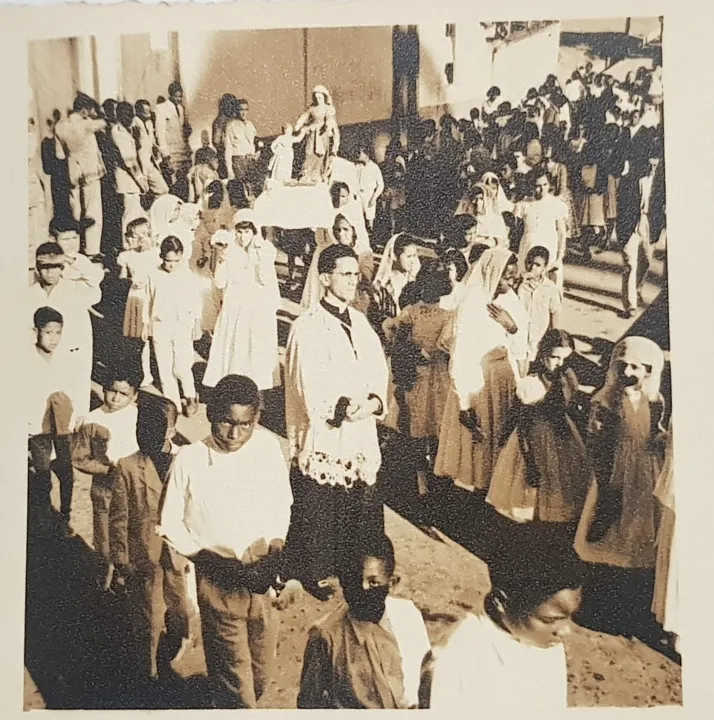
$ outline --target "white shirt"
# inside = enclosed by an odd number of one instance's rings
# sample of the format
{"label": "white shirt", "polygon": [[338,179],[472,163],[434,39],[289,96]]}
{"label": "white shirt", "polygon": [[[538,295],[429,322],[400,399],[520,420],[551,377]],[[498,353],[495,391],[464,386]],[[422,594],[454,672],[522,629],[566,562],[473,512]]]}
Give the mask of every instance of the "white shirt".
{"label": "white shirt", "polygon": [[115,412],[108,412],[101,406],[79,419],[75,427],[75,432],[85,431],[90,432],[99,430],[98,434],[102,435],[106,441],[106,456],[109,461],[114,464],[119,460],[133,454],[139,450],[136,435],[138,416],[138,407],[133,403]]}
{"label": "white shirt", "polygon": [[529,316],[528,335],[528,360],[534,360],[537,354],[539,343],[549,328],[551,315],[560,311],[561,303],[560,296],[557,286],[548,278],[545,278],[532,289],[524,282],[518,289],[518,296]]}
{"label": "white shirt", "polygon": [[115,176],[116,191],[120,194],[139,194],[140,190],[134,178],[140,179],[142,174],[140,168],[136,144],[133,136],[129,130],[119,123],[112,127],[111,136],[125,164],[133,174],[133,178],[122,167],[116,167]]}
{"label": "white shirt", "polygon": [[255,141],[257,133],[256,129],[253,123],[249,121],[242,121],[238,119],[233,119],[227,124],[224,138],[225,152],[227,157],[238,156],[247,156],[255,154]]}
{"label": "white shirt", "polygon": [[202,309],[197,285],[193,275],[188,268],[182,267],[171,273],[165,271],[159,268],[148,275],[148,296],[149,302],[145,304],[145,322],[157,323],[175,326],[184,325],[188,327],[194,322],[201,317]]}
{"label": "white shirt", "polygon": [[226,453],[217,450],[212,437],[179,449],[169,472],[159,531],[181,555],[190,556],[203,549],[228,557],[240,558],[251,545],[262,538],[268,541],[286,538],[290,517],[292,498],[288,469],[277,436],[262,427],[256,427],[251,438],[236,452]]}
{"label": "white shirt", "polygon": [[523,643],[498,626],[485,615],[469,615],[455,630],[446,647],[436,654],[431,687],[431,710],[449,717],[473,716],[475,707],[479,709],[479,713],[493,717],[512,717],[516,713],[522,713],[522,717],[539,717],[543,713],[564,710],[567,706],[567,668],[565,652],[562,643],[545,649]]}
{"label": "white shirt", "polygon": [[67,392],[67,388],[71,385],[71,371],[68,371],[69,357],[61,342],[55,352],[49,355],[33,345],[28,362],[27,376],[32,379],[25,388],[24,397],[29,419],[28,432],[30,436],[48,433],[51,428],[47,418],[48,398],[56,392]]}

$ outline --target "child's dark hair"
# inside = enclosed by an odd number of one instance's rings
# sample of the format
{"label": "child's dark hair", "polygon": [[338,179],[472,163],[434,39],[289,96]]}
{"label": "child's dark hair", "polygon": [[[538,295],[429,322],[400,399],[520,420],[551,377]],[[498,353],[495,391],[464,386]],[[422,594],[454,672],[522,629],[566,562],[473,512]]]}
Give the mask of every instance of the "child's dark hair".
{"label": "child's dark hair", "polygon": [[466,233],[477,225],[477,221],[472,215],[466,214],[461,214],[450,219],[443,232],[444,238],[449,247],[459,250],[465,248],[467,244],[465,237]]}
{"label": "child's dark hair", "polygon": [[64,255],[64,251],[58,243],[54,242],[47,242],[41,244],[37,249],[35,254],[36,258],[45,256],[54,257],[59,257]]}
{"label": "child's dark hair", "polygon": [[472,265],[479,261],[484,252],[489,249],[488,245],[482,243],[478,243],[471,248],[468,261],[470,265]]}
{"label": "child's dark hair", "polygon": [[179,254],[183,254],[184,248],[180,239],[174,236],[167,236],[162,240],[160,248],[160,258],[165,259],[168,254],[172,252]]}
{"label": "child's dark hair", "polygon": [[125,382],[131,386],[135,391],[140,388],[142,380],[142,370],[136,366],[137,364],[128,358],[124,358],[116,361],[108,370],[105,376],[103,384],[103,389],[109,389],[116,382]]}
{"label": "child's dark hair", "polygon": [[550,329],[544,335],[539,344],[536,358],[530,370],[536,374],[545,370],[545,359],[550,356],[553,350],[557,348],[566,348],[575,353],[575,344],[571,335],[564,330],[556,329]]}
{"label": "child's dark hair", "polygon": [[416,281],[418,295],[422,302],[429,304],[433,304],[438,303],[441,298],[449,294],[451,290],[449,279],[447,273],[441,268],[428,267],[421,270],[418,275]]}
{"label": "child's dark hair", "polygon": [[418,246],[420,242],[413,236],[405,233],[398,236],[394,243],[394,257],[398,259],[409,246]]}
{"label": "child's dark hair", "polygon": [[42,307],[36,310],[33,316],[33,323],[35,328],[39,330],[43,329],[50,323],[56,323],[63,325],[64,323],[62,314],[54,308],[48,307]]}
{"label": "child's dark hair", "polygon": [[201,147],[196,151],[195,156],[195,165],[206,165],[213,161],[217,159],[217,154],[215,150],[211,147]]}
{"label": "child's dark hair", "polygon": [[125,231],[125,235],[128,237],[135,237],[135,232],[137,228],[143,225],[149,225],[149,220],[145,217],[139,217],[130,221],[127,225]]}
{"label": "child's dark hair", "polygon": [[442,263],[447,271],[448,267],[453,264],[456,270],[456,279],[458,283],[464,278],[469,268],[469,264],[463,254],[459,251],[450,247],[442,256]]}
{"label": "child's dark hair", "polygon": [[220,180],[214,180],[207,186],[206,190],[208,194],[208,209],[217,209],[221,207],[225,196],[225,190],[223,184]]}
{"label": "child's dark hair", "polygon": [[542,258],[547,266],[550,261],[550,253],[548,249],[542,246],[533,246],[529,251],[526,256],[525,262],[525,266],[528,267],[533,263],[536,258]]}
{"label": "child's dark hair", "polygon": [[259,412],[261,405],[260,391],[254,381],[247,377],[233,374],[226,376],[219,381],[210,395],[207,405],[207,415],[210,423],[219,422],[224,419],[233,405],[248,406],[252,407],[255,412]]}
{"label": "child's dark hair", "polygon": [[394,546],[389,538],[383,532],[373,531],[367,531],[359,534],[346,554],[339,573],[341,581],[345,581],[348,586],[353,586],[357,582],[361,582],[365,560],[369,558],[375,558],[383,562],[387,573],[391,577],[394,573],[396,565]]}
{"label": "child's dark hair", "polygon": [[339,199],[340,191],[344,189],[349,193],[350,192],[349,187],[345,182],[337,181],[331,185],[330,190],[330,194],[332,201],[334,207],[337,208]]}

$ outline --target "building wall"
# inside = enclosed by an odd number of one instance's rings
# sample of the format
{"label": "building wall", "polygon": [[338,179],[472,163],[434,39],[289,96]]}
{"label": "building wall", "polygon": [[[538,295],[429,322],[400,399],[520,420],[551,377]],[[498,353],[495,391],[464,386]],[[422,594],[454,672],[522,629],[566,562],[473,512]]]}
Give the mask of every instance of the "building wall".
{"label": "building wall", "polygon": [[120,91],[121,99],[134,103],[139,99],[147,99],[153,104],[159,95],[166,97],[168,85],[174,80],[177,71],[174,60],[176,38],[176,33],[164,33],[155,35],[143,34],[121,36],[120,41],[121,70],[120,75]]}
{"label": "building wall", "polygon": [[494,50],[491,82],[502,90],[502,99],[507,100],[514,104],[520,102],[529,88],[540,86],[549,73],[557,74],[560,42],[560,23],[554,24],[512,42],[505,42]]}
{"label": "building wall", "polygon": [[34,41],[28,43],[28,56],[29,82],[34,94],[34,107],[32,111],[39,126],[44,126],[56,107],[64,115],[71,106],[78,87],[78,64],[76,52],[76,45],[72,39],[64,38]]}

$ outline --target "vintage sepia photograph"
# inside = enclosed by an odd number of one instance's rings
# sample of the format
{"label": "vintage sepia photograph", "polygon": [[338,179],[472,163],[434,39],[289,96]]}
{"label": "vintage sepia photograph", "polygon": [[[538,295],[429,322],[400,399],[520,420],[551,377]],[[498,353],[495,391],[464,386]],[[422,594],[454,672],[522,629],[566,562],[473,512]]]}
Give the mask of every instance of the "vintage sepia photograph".
{"label": "vintage sepia photograph", "polygon": [[28,446],[24,709],[432,709],[441,717],[486,706],[501,716],[531,717],[572,707],[650,707],[682,704],[677,524],[673,470],[666,191],[664,18],[492,21],[474,11],[470,21],[256,29],[172,29],[37,39],[28,42],[28,308],[26,322]]}

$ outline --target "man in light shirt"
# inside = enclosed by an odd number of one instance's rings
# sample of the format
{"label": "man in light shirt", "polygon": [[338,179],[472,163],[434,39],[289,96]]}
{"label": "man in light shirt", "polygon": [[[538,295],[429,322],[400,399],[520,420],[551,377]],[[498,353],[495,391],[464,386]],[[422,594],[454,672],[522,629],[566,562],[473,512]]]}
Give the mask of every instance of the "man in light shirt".
{"label": "man in light shirt", "polygon": [[661,148],[657,140],[646,138],[634,151],[635,155],[645,150],[646,162],[634,158],[627,174],[622,178],[618,195],[618,207],[623,209],[618,213],[617,230],[622,246],[624,270],[622,288],[622,299],[625,315],[632,319],[637,313],[638,304],[643,304],[642,288],[654,255],[654,249],[664,226],[664,200],[665,196],[664,181],[664,170],[661,160]]}
{"label": "man in light shirt", "polygon": [[248,100],[240,99],[237,104],[237,116],[233,117],[227,124],[224,137],[225,153],[225,159],[229,180],[236,180],[242,183],[251,183],[256,157],[256,142],[257,132],[253,123],[248,119],[249,105]]}
{"label": "man in light shirt", "polygon": [[358,178],[359,195],[361,200],[366,223],[370,231],[372,230],[376,214],[377,201],[384,191],[384,180],[379,166],[370,158],[368,149],[366,145],[359,145],[356,161],[356,166]]}
{"label": "man in light shirt", "polygon": [[156,136],[160,152],[167,164],[167,169],[175,183],[178,174],[185,171],[191,160],[191,154],[187,139],[191,133],[191,129],[186,119],[183,90],[179,83],[173,81],[168,89],[169,99],[156,106]]}
{"label": "man in light shirt", "polygon": [[144,99],[135,102],[135,117],[132,123],[132,134],[136,142],[140,167],[147,181],[150,192],[156,195],[168,194],[169,189],[160,169],[161,155],[157,143],[154,123],[150,103]]}
{"label": "man in light shirt", "polygon": [[79,94],[73,103],[73,110],[65,119],[58,122],[55,128],[55,135],[58,142],[57,153],[58,159],[67,159],[70,185],[70,205],[75,221],[85,221],[85,254],[91,257],[100,254],[103,222],[103,212],[100,180],[107,172],[99,150],[96,133],[106,129],[106,120],[96,118],[97,104],[93,99],[83,94]]}
{"label": "man in light shirt", "polygon": [[[212,435],[179,450],[169,473],[159,532],[175,550],[195,563],[198,599],[208,673],[212,687],[214,708],[255,708],[270,678],[277,648],[277,621],[274,606],[283,607],[293,600],[301,585],[286,578],[291,574],[289,547],[281,548],[290,521],[292,498],[287,466],[277,436],[257,424],[260,416],[260,394],[254,382],[246,377],[230,375],[218,382],[206,407]],[[267,594],[271,588],[281,593],[275,603]]]}
{"label": "man in light shirt", "polygon": [[115,172],[116,193],[123,198],[123,213],[122,230],[132,220],[143,215],[143,211],[140,200],[141,196],[149,191],[148,183],[140,166],[136,143],[132,129],[132,124],[134,120],[134,113],[132,105],[126,102],[119,102],[116,111],[117,122],[111,127],[111,137],[118,151],[117,164]]}

